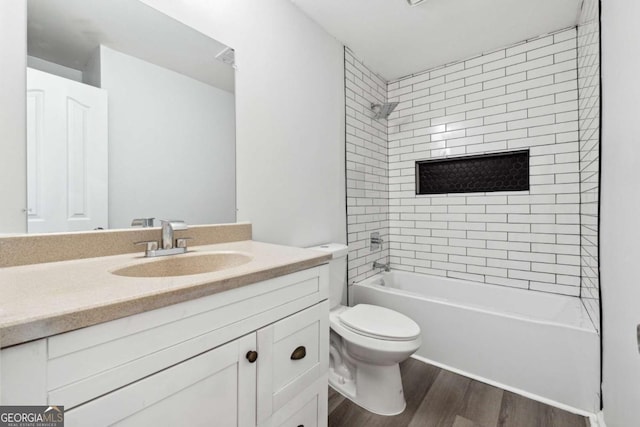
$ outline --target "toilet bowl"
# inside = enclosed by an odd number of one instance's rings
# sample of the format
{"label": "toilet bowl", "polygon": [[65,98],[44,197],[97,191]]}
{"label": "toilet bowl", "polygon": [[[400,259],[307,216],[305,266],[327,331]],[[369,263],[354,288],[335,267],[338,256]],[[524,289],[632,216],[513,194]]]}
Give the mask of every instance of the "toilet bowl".
{"label": "toilet bowl", "polygon": [[365,304],[361,304],[351,308],[340,306],[330,311],[331,343],[329,382],[331,386],[346,397],[368,410],[381,415],[395,415],[403,412],[406,406],[400,374],[399,363],[405,360],[419,348],[421,343],[419,326],[409,318],[389,309]]}
{"label": "toilet bowl", "polygon": [[329,383],[335,390],[362,407],[374,413],[382,415],[395,415],[401,413],[406,407],[400,373],[399,364],[417,351],[421,344],[421,332],[419,326],[410,318],[390,309],[361,303],[351,308],[340,304],[346,285],[346,264],[347,246],[337,244],[328,244],[310,248],[332,253],[333,257],[330,263],[330,356]]}

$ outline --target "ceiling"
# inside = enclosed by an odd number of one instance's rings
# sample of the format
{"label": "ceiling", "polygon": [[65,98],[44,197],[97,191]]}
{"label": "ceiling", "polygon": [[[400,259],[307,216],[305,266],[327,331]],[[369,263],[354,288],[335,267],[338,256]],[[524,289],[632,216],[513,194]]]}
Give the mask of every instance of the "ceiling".
{"label": "ceiling", "polygon": [[500,48],[546,33],[576,25],[582,0],[427,0],[418,6],[410,7],[405,0],[290,0],[329,33],[345,44],[366,64],[373,70],[389,81],[451,62],[464,59]]}
{"label": "ceiling", "polygon": [[138,1],[120,0],[28,0],[28,54],[48,61],[79,70],[83,70],[91,54],[101,44],[121,52],[172,70],[208,84],[230,92],[234,92],[234,71],[230,66],[215,59],[215,55],[221,52],[226,46]]}

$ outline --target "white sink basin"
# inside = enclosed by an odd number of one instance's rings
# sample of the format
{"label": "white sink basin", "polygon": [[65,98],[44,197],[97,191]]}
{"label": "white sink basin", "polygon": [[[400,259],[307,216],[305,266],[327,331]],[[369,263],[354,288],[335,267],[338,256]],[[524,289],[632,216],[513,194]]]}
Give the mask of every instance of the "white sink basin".
{"label": "white sink basin", "polygon": [[120,268],[110,272],[115,275],[130,277],[170,277],[200,274],[214,272],[238,266],[250,262],[253,257],[242,253],[232,252],[215,252],[213,253],[200,254],[192,255],[188,254],[184,255],[176,255],[151,261]]}

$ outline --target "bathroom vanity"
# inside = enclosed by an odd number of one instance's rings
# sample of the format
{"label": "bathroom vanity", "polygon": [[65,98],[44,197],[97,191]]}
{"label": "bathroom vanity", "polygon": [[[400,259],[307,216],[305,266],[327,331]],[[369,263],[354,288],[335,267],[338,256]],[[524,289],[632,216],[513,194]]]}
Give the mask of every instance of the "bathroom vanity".
{"label": "bathroom vanity", "polygon": [[328,319],[328,255],[313,251],[245,241],[196,246],[186,257],[218,253],[239,253],[252,259],[243,264],[205,273],[167,277],[130,277],[112,274],[120,268],[159,261],[142,258],[139,253],[4,268],[0,270],[3,299],[0,308],[0,405],[64,405],[66,426],[115,425],[323,426],[327,421]]}

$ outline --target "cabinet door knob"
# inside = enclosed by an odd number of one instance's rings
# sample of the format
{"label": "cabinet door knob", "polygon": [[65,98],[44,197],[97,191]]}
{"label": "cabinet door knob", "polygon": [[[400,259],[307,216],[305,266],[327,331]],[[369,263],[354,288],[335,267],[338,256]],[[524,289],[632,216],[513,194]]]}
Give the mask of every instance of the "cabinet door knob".
{"label": "cabinet door knob", "polygon": [[304,346],[300,346],[295,349],[291,355],[291,360],[298,360],[303,359],[306,355],[306,349]]}
{"label": "cabinet door knob", "polygon": [[246,355],[247,360],[251,363],[253,363],[257,360],[258,356],[258,353],[255,351],[248,351]]}

